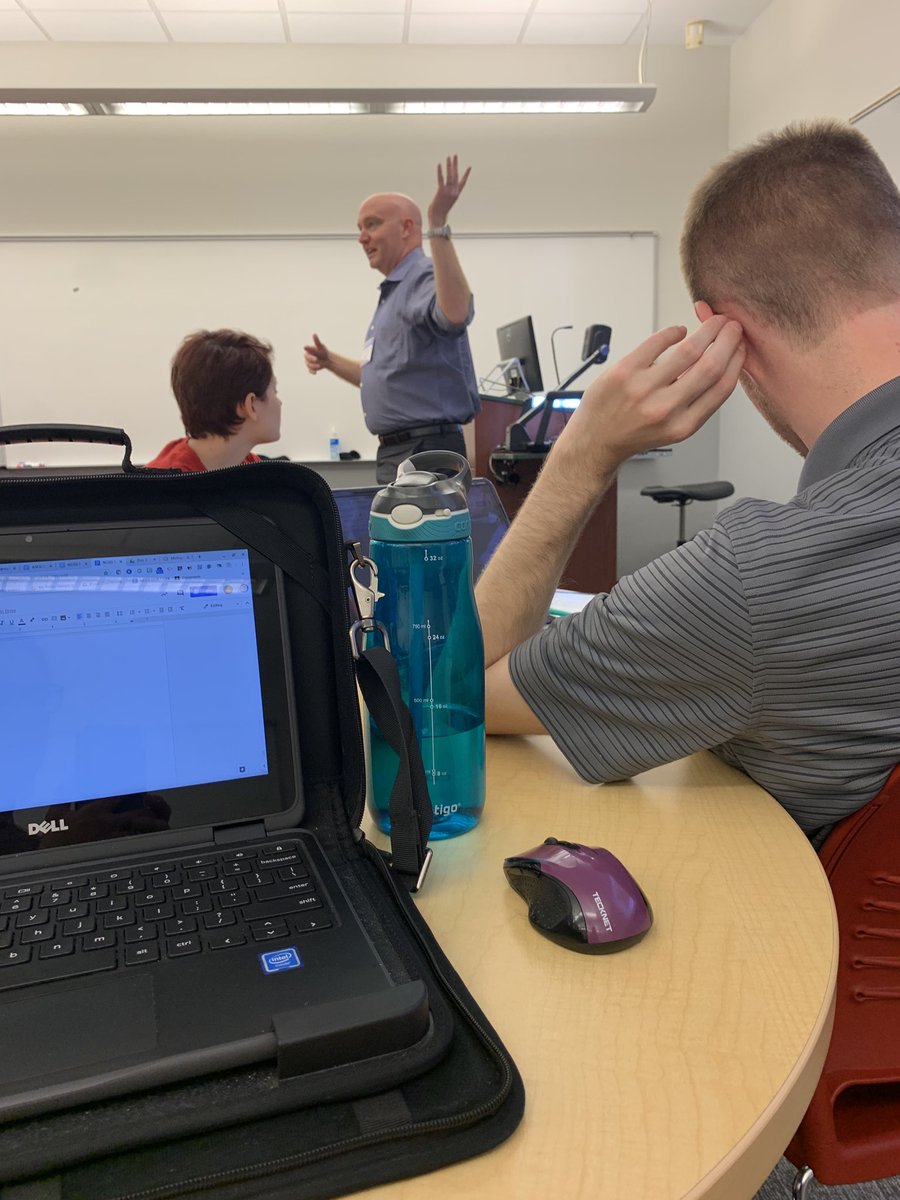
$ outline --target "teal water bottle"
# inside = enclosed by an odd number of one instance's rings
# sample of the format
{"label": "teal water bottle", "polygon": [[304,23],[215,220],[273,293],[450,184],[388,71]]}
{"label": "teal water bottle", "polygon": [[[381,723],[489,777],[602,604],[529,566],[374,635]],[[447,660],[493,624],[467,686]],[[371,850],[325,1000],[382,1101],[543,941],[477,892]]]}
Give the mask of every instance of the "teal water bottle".
{"label": "teal water bottle", "polygon": [[[471,477],[468,461],[456,453],[426,450],[401,463],[395,482],[376,493],[370,515],[370,554],[378,569],[379,598],[374,615],[386,628],[397,664],[403,697],[411,711],[422,754],[434,816],[431,838],[440,839],[462,834],[477,825],[483,808],[485,787],[484,656],[482,635],[474,598],[471,528],[466,496]],[[379,829],[390,833],[389,800],[398,765],[397,756],[371,722],[371,763],[370,810]]]}

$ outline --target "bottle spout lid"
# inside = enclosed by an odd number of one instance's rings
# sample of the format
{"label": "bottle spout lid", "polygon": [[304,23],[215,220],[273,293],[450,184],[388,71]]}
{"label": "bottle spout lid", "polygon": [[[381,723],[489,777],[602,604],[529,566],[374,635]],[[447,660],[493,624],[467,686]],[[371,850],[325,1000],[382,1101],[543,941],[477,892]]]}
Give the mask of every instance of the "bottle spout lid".
{"label": "bottle spout lid", "polygon": [[413,455],[400,463],[395,480],[377,493],[372,506],[372,513],[388,514],[399,506],[405,509],[416,504],[422,515],[437,514],[446,516],[467,510],[467,495],[472,479],[470,466],[466,458],[451,451],[424,451]]}
{"label": "bottle spout lid", "polygon": [[[467,494],[471,485],[472,477],[470,465],[466,458],[454,452],[442,450],[420,452],[401,462],[398,468],[394,485],[423,484],[445,480],[462,489],[463,493]],[[423,478],[427,473],[428,479]]]}
{"label": "bottle spout lid", "polygon": [[410,460],[406,460],[406,462],[400,465],[397,476],[392,486],[409,487],[429,485],[437,481],[437,476],[430,472],[411,469],[404,472],[402,467],[410,465]]}

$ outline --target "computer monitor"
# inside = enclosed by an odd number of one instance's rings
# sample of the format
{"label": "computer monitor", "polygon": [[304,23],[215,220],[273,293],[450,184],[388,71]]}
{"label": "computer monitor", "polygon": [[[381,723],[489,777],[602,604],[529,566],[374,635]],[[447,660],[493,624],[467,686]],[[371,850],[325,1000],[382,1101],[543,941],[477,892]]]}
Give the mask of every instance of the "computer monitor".
{"label": "computer monitor", "polygon": [[[612,331],[609,325],[592,324],[587,326],[585,330],[581,355],[583,363],[592,358],[595,365],[600,365],[608,359]],[[583,391],[567,391],[554,389],[552,404],[553,409],[571,411],[578,407]],[[530,406],[534,408],[543,403],[544,396],[538,395],[531,398]]]}
{"label": "computer monitor", "polygon": [[503,372],[510,392],[531,394],[544,391],[532,320],[530,315],[497,328],[497,337],[501,360],[511,364]]}
{"label": "computer monitor", "polygon": [[[543,395],[531,397],[531,406],[508,427],[504,448],[510,450],[545,452],[549,450],[548,431],[552,410],[562,408],[571,410],[577,407],[582,395],[582,391],[569,391],[570,385],[591,366],[602,364],[608,359],[611,327],[603,325],[589,325],[585,331],[583,346],[583,361],[570,375],[555,388]],[[529,436],[528,426],[532,425],[533,418],[537,418],[533,437]]]}

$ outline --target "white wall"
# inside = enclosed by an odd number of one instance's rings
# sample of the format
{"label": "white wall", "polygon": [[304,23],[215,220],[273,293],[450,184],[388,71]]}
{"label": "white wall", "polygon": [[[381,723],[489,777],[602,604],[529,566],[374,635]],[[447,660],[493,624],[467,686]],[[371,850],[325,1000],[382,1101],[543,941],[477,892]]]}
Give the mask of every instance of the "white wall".
{"label": "white wall", "polygon": [[[659,233],[657,324],[693,321],[676,256],[681,215],[693,185],[727,150],[796,118],[832,115],[846,119],[900,83],[900,1],[888,0],[775,0],[733,48],[650,48],[646,74],[660,86],[655,105],[641,116],[582,118],[362,118],[351,120],[162,122],[157,120],[5,121],[0,126],[0,236],[67,234],[339,232],[352,229],[359,198],[372,190],[397,187],[427,201],[435,159],[454,150],[476,169],[453,223],[469,232],[645,229]],[[526,75],[538,83],[634,82],[637,56],[634,47],[344,47],[76,46],[0,45],[0,78],[5,86],[227,86],[235,80],[261,85],[338,82],[359,84],[509,82]],[[676,514],[637,496],[644,484],[730,478],[739,493],[785,499],[793,493],[800,465],[738,392],[715,422],[666,460],[625,464],[620,477],[620,569],[626,571],[671,546]],[[712,504],[689,508],[689,533],[710,521]],[[276,345],[279,361],[298,353],[306,330],[298,330],[297,345]],[[320,402],[312,380],[297,404]],[[297,290],[315,294],[316,280],[302,279]]]}
{"label": "white wall", "polygon": [[[296,460],[318,464],[327,457],[330,437],[368,457],[373,476],[374,439],[364,428],[358,391],[326,373],[312,381],[297,350],[298,331],[317,331],[337,348],[362,355],[362,337],[370,322],[380,276],[372,272],[354,237],[310,237],[150,240],[9,241],[0,243],[0,279],[28,279],[28,289],[0,290],[0,407],[4,424],[74,422],[126,428],[137,463],[149,461],[173,435],[173,405],[169,396],[169,362],[186,329],[235,327],[261,334],[274,346],[288,348],[275,359],[279,395],[285,399],[278,450]],[[654,329],[656,238],[632,234],[467,237],[463,232],[456,241],[479,304],[470,335],[473,358],[483,376],[500,358],[496,329],[522,313],[532,314],[547,388],[553,385],[551,332],[564,318],[576,328],[557,339],[560,369],[567,375],[579,364],[583,330],[615,311],[617,342],[626,347],[643,341]],[[54,466],[80,465],[95,452],[80,444],[57,443],[38,450],[40,460]],[[45,355],[46,329],[53,328],[54,356]],[[316,280],[315,289],[298,287],[299,280]],[[97,335],[98,331],[115,331],[114,339]],[[591,368],[584,380],[606,368]],[[518,413],[507,409],[507,423]]]}
{"label": "white wall", "polygon": [[[359,200],[376,189],[399,189],[428,202],[437,157],[455,151],[474,168],[470,184],[453,217],[453,225],[468,232],[649,230],[659,234],[657,323],[694,322],[677,263],[680,217],[693,184],[727,149],[729,51],[708,46],[698,53],[674,48],[650,49],[645,76],[659,86],[658,98],[646,114],[596,117],[244,118],[239,120],[85,119],[4,120],[0,126],[0,235],[336,232],[353,230]],[[0,77],[4,86],[152,84],[156,86],[305,83],[348,80],[357,84],[506,82],[526,76],[540,83],[635,82],[637,47],[345,47],[67,46],[0,46]],[[716,479],[717,432],[711,425],[666,460],[625,464],[620,479],[620,570],[627,571],[675,544],[676,513],[636,495],[644,484]],[[690,508],[691,532],[712,519],[712,504]],[[298,328],[296,345],[275,345],[279,361],[299,352],[309,330]],[[317,379],[288,403],[321,403]],[[315,295],[316,279],[297,279],[297,291]],[[358,343],[359,330],[346,330],[350,350]],[[510,317],[516,316],[514,283],[510,284]],[[614,350],[616,315],[596,314],[612,325]],[[173,436],[179,431],[175,407],[171,400]],[[265,287],[265,279],[247,279],[247,287]],[[327,331],[338,347],[344,331]]]}
{"label": "white wall", "polygon": [[774,0],[732,48],[730,144],[737,147],[760,134],[795,120],[825,116],[847,119],[900,85],[900,4],[895,0]]}
{"label": "white wall", "polygon": [[[766,131],[777,129],[795,120],[830,117],[846,120],[900,85],[900,2],[891,0],[775,0],[731,49],[731,104],[729,145],[738,148]],[[735,483],[736,494],[785,500],[794,494],[802,461],[771,432],[740,391],[723,408],[719,425],[719,471]]]}

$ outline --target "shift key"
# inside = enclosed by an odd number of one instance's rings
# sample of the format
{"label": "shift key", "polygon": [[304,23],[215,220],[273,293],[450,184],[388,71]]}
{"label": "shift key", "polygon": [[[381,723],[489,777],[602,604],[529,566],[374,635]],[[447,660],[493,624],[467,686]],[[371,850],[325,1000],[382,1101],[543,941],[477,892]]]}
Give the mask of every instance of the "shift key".
{"label": "shift key", "polygon": [[243,906],[241,910],[243,918],[248,921],[264,920],[273,917],[292,913],[308,909],[319,908],[323,905],[321,901],[316,895],[303,895],[299,896],[286,896]]}

